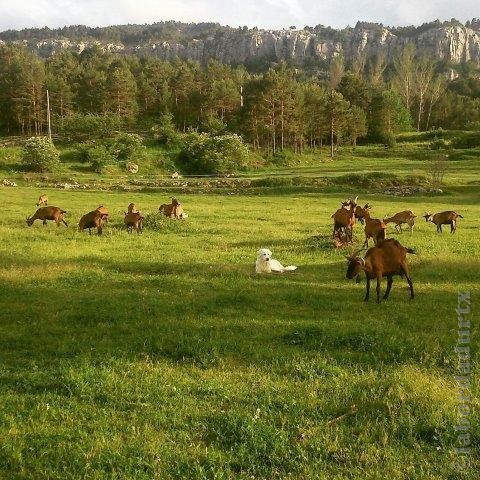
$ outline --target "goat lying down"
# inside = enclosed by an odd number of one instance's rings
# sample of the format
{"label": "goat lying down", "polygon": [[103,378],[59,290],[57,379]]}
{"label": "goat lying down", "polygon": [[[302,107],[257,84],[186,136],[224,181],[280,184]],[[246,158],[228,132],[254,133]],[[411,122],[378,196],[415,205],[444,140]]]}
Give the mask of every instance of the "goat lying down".
{"label": "goat lying down", "polygon": [[256,273],[283,273],[296,270],[298,268],[292,265],[284,267],[280,262],[272,258],[272,253],[269,249],[263,248],[257,251],[257,259],[256,263],[255,268]]}

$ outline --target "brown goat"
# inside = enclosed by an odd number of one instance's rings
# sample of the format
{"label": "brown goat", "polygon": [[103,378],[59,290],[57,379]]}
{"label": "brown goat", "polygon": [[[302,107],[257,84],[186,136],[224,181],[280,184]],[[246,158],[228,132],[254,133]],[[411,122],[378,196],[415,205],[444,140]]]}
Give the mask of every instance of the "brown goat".
{"label": "brown goat", "polygon": [[367,203],[364,207],[357,205],[355,211],[355,216],[358,221],[363,225],[366,217],[370,217],[370,211],[373,207],[371,205]]}
{"label": "brown goat", "polygon": [[385,231],[387,227],[385,223],[382,220],[370,218],[368,210],[364,218],[365,222],[365,226],[364,230],[365,234],[365,241],[364,246],[368,248],[368,242],[369,238],[373,238],[373,239],[376,246],[380,241],[385,240]]}
{"label": "brown goat", "polygon": [[393,281],[393,276],[398,275],[406,277],[410,290],[410,298],[414,299],[414,293],[413,284],[409,274],[409,270],[406,259],[406,253],[416,253],[414,249],[405,248],[396,239],[388,239],[378,243],[378,244],[367,251],[364,258],[354,255],[348,258],[348,263],[346,277],[350,279],[356,278],[364,270],[366,277],[366,294],[364,300],[365,302],[369,300],[370,290],[370,283],[373,278],[377,280],[376,292],[377,296],[377,302],[380,302],[381,292],[381,281],[383,277],[387,277],[387,288],[383,297],[385,300],[389,296]]}
{"label": "brown goat", "polygon": [[339,236],[343,233],[345,234],[346,241],[352,241],[353,235],[353,227],[356,221],[355,217],[356,201],[358,197],[356,197],[355,200],[351,200],[342,203],[342,208],[338,209],[331,217],[334,221],[333,232],[332,238]]}
{"label": "brown goat", "polygon": [[383,220],[385,224],[391,223],[395,223],[395,228],[398,233],[403,233],[402,224],[407,224],[410,228],[410,232],[413,233],[413,228],[415,221],[416,216],[410,209],[405,211],[399,212],[392,216],[393,217],[388,217]]}
{"label": "brown goat", "polygon": [[451,233],[455,233],[456,229],[457,218],[463,218],[463,216],[453,211],[447,211],[439,213],[433,215],[427,212],[424,216],[427,222],[433,222],[437,227],[437,233],[442,233],[442,225],[450,225],[451,229]]}
{"label": "brown goat", "polygon": [[126,226],[129,233],[133,233],[132,232],[134,228],[138,234],[143,232],[143,224],[144,216],[139,212],[130,212],[125,214],[124,222]]}
{"label": "brown goat", "polygon": [[36,206],[47,206],[48,204],[48,199],[47,195],[43,194],[41,194],[36,204]]}
{"label": "brown goat", "polygon": [[79,231],[82,231],[88,228],[90,236],[92,234],[91,229],[96,227],[98,235],[102,234],[104,226],[109,215],[101,212],[97,209],[86,214],[82,216],[79,222]]}
{"label": "brown goat", "polygon": [[137,213],[138,211],[135,204],[134,203],[130,203],[127,208],[127,212],[130,213]]}
{"label": "brown goat", "polygon": [[171,204],[161,204],[158,211],[164,213],[165,216],[172,218],[182,218],[183,216],[183,208],[176,198],[172,198],[172,200]]}
{"label": "brown goat", "polygon": [[60,226],[60,223],[64,223],[65,226],[68,226],[64,218],[66,211],[54,206],[46,206],[38,209],[33,216],[26,218],[26,222],[28,226],[31,226],[35,220],[40,220],[43,222],[43,226],[47,224],[47,220],[52,220],[56,222],[57,226]]}
{"label": "brown goat", "polygon": [[109,212],[107,208],[102,205],[99,205],[96,210],[97,211],[101,213],[104,217],[103,223],[106,225],[108,224],[109,216]]}

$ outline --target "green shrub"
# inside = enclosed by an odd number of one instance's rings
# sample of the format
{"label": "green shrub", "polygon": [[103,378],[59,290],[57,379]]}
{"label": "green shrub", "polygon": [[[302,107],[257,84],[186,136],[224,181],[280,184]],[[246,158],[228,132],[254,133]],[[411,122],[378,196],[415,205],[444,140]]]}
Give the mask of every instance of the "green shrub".
{"label": "green shrub", "polygon": [[115,162],[115,158],[110,151],[107,146],[100,144],[92,146],[86,150],[86,155],[87,161],[91,166],[94,171],[101,174],[104,168],[105,167]]}
{"label": "green shrub", "polygon": [[165,113],[160,116],[159,123],[153,126],[151,130],[154,138],[156,140],[161,144],[170,146],[172,145],[176,145],[180,142],[181,138],[181,134],[177,130],[173,120],[173,116],[169,113]]}
{"label": "green shrub", "polygon": [[142,138],[139,135],[127,133],[120,133],[111,141],[109,143],[108,147],[112,155],[119,161],[128,161],[136,157],[143,155],[144,149]]}
{"label": "green shrub", "polygon": [[183,143],[182,148],[178,156],[178,161],[179,165],[185,173],[194,174],[211,174],[228,173],[246,168],[248,160],[248,149],[240,136],[233,134],[214,136],[203,133],[192,132],[188,134]]}
{"label": "green shrub", "polygon": [[95,140],[82,143],[77,146],[77,157],[79,162],[89,163],[94,171],[101,173],[105,166],[121,162],[127,162],[135,157],[143,156],[145,150],[143,144],[142,139],[139,135],[126,133],[121,133],[113,139],[106,139],[105,141]]}
{"label": "green shrub", "polygon": [[480,146],[480,131],[478,132],[466,132],[460,135],[452,140],[452,144],[453,148],[474,148]]}
{"label": "green shrub", "polygon": [[430,142],[429,147],[432,150],[446,150],[450,148],[450,144],[444,139],[442,138],[434,137],[434,139]]}
{"label": "green shrub", "polygon": [[384,147],[390,148],[394,148],[396,145],[396,140],[395,135],[391,132],[386,132],[381,135],[380,139],[382,144],[386,146]]}
{"label": "green shrub", "polygon": [[25,142],[22,153],[22,162],[26,167],[29,170],[37,172],[53,172],[59,163],[59,154],[52,141],[47,137],[31,137]]}
{"label": "green shrub", "polygon": [[476,131],[480,131],[480,121],[471,121],[467,123],[466,128],[467,130]]}
{"label": "green shrub", "polygon": [[75,113],[67,116],[61,121],[60,134],[67,140],[73,142],[81,142],[93,139],[103,139],[111,137],[122,128],[123,124],[122,120],[120,116],[111,114],[107,115],[100,115]]}

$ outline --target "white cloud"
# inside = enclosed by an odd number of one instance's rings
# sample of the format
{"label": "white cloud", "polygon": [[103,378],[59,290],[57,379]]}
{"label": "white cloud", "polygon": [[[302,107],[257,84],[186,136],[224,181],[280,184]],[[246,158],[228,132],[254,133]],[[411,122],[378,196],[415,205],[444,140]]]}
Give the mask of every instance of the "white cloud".
{"label": "white cloud", "polygon": [[216,0],[57,0],[24,0],[15,2],[0,2],[0,31],[11,28],[40,27],[46,26],[53,27],[75,24],[99,26],[123,23],[150,23],[163,20],[176,20],[188,22],[214,21],[233,26],[243,25],[273,28],[322,24],[337,27],[355,24],[357,20],[381,22],[388,25],[396,25],[419,24],[439,18],[443,20],[455,17],[464,21],[479,15],[477,0],[423,0],[345,0],[341,2],[314,0],[244,0],[238,1]]}

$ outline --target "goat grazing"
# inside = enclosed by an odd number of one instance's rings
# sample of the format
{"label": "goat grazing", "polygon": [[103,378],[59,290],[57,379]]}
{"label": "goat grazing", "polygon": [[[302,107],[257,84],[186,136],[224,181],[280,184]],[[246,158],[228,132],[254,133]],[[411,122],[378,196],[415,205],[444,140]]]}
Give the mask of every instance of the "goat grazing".
{"label": "goat grazing", "polygon": [[43,194],[41,194],[36,204],[36,206],[47,206],[48,204],[48,199],[47,195]]}
{"label": "goat grazing", "polygon": [[410,299],[414,298],[413,284],[409,274],[409,270],[406,260],[406,253],[416,253],[414,249],[405,248],[396,239],[388,239],[378,243],[378,244],[367,251],[364,258],[358,256],[354,254],[348,258],[348,263],[346,277],[350,279],[356,278],[364,270],[366,277],[366,289],[365,302],[369,300],[370,288],[370,283],[373,278],[377,280],[376,292],[377,296],[377,302],[380,302],[381,290],[381,281],[383,277],[387,277],[387,288],[383,297],[385,300],[389,296],[393,281],[393,276],[398,275],[406,277],[410,290]]}
{"label": "goat grazing", "polygon": [[395,228],[398,233],[403,233],[402,224],[407,224],[410,228],[410,232],[413,233],[413,228],[415,221],[416,216],[410,209],[405,211],[399,212],[394,215],[383,220],[385,224],[391,223],[395,223]]}
{"label": "goat grazing", "polygon": [[382,220],[370,218],[368,211],[364,218],[365,222],[365,226],[364,230],[365,234],[365,241],[364,246],[368,248],[368,242],[369,238],[373,238],[375,245],[377,245],[380,241],[385,240],[385,231],[387,227],[385,223]]}
{"label": "goat grazing", "polygon": [[182,205],[179,203],[177,199],[173,197],[172,200],[171,204],[161,204],[158,211],[164,213],[165,216],[172,218],[184,218],[185,216]]}
{"label": "goat grazing", "polygon": [[79,231],[82,231],[88,228],[90,236],[92,234],[91,229],[96,227],[98,235],[102,235],[104,224],[105,226],[108,216],[108,214],[103,213],[97,209],[86,214],[82,216],[79,222]]}
{"label": "goat grazing", "polygon": [[353,227],[355,223],[355,215],[356,203],[358,196],[353,200],[351,199],[347,202],[342,202],[342,208],[338,209],[331,217],[334,221],[333,234],[332,238],[339,236],[343,231],[345,234],[345,238],[347,242],[352,241],[353,235]]}
{"label": "goat grazing", "polygon": [[95,211],[97,211],[104,216],[103,221],[103,222],[106,226],[108,223],[109,216],[109,212],[107,208],[102,205],[99,205]]}
{"label": "goat grazing", "polygon": [[445,211],[437,214],[425,213],[424,217],[426,221],[434,223],[437,227],[437,233],[442,233],[442,225],[450,225],[451,229],[450,232],[455,234],[457,219],[459,218],[463,218],[463,216],[453,211]]}
{"label": "goat grazing", "polygon": [[35,220],[41,220],[43,223],[43,225],[47,225],[47,220],[53,220],[59,227],[61,222],[66,226],[68,226],[64,218],[66,211],[54,206],[46,206],[38,209],[33,216],[26,218],[26,222],[28,226],[31,226]]}
{"label": "goat grazing", "polygon": [[138,234],[143,232],[143,224],[144,216],[139,212],[127,212],[125,216],[124,222],[126,226],[129,233],[133,233],[132,232],[134,228]]}

